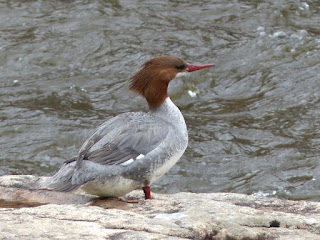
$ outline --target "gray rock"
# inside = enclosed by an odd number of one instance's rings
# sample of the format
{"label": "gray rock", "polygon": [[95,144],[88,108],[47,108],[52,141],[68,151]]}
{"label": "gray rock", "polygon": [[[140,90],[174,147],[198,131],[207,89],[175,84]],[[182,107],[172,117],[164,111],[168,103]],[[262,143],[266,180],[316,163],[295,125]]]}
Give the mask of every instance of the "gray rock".
{"label": "gray rock", "polygon": [[0,181],[0,206],[0,239],[90,239],[213,239],[255,239],[259,240],[266,239],[298,240],[305,239],[320,239],[320,203],[303,201],[291,201],[229,193],[204,193],[200,194],[188,193],[180,193],[171,195],[157,194],[153,193],[154,200],[144,200],[142,191],[135,191],[125,196],[131,199],[137,200],[139,203],[130,203],[122,202],[116,199],[98,199],[80,192],[74,193],[60,193],[34,189],[34,185],[38,178],[33,176],[1,176]]}

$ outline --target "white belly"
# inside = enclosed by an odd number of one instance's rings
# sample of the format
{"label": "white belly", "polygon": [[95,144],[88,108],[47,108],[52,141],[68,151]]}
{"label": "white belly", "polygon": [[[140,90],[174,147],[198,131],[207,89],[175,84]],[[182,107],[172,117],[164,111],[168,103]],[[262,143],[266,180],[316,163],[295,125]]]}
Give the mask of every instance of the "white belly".
{"label": "white belly", "polygon": [[135,181],[133,180],[127,179],[120,177],[114,180],[110,179],[102,182],[97,180],[96,180],[89,182],[81,187],[82,190],[89,194],[96,195],[102,197],[116,197],[123,196],[128,193],[138,188]]}
{"label": "white belly", "polygon": [[[108,178],[104,181],[94,180],[87,183],[80,188],[86,192],[86,193],[103,197],[116,197],[123,196],[128,193],[136,189],[144,187],[137,181],[119,176],[114,178]],[[162,176],[173,167],[183,154],[185,150],[182,150],[175,154],[153,173],[150,182],[150,184],[154,182]]]}

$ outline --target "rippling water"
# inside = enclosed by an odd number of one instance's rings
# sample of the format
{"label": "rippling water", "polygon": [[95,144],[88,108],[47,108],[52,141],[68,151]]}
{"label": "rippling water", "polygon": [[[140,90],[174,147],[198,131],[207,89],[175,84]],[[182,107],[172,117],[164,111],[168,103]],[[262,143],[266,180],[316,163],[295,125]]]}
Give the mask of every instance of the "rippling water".
{"label": "rippling water", "polygon": [[82,1],[0,0],[0,150],[0,174],[27,174],[50,175],[57,171],[63,161],[75,154],[84,141],[102,121],[123,112],[143,110],[148,111],[143,99],[128,91],[127,81],[147,59],[161,55],[171,55],[180,57],[191,63],[214,63],[215,67],[175,80],[170,86],[171,97],[184,113],[189,130],[190,142],[186,153],[175,167],[152,187],[155,191],[169,193],[182,191],[201,192],[235,192],[295,199],[320,200],[320,41],[320,2],[315,0],[303,1],[296,0],[260,1],[249,0],[187,1]]}

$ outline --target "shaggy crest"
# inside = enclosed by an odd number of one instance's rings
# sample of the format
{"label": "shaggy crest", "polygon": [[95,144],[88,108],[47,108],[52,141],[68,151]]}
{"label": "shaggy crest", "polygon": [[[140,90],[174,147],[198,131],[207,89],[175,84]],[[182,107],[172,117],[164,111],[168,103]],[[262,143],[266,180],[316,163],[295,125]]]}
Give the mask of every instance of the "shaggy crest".
{"label": "shaggy crest", "polygon": [[180,72],[185,72],[187,69],[187,64],[182,60],[178,58],[167,56],[160,57],[154,58],[145,63],[140,71],[133,76],[130,80],[130,90],[136,92],[146,98],[150,108],[155,108],[160,106],[164,100],[168,97],[167,92],[168,85],[171,80],[175,78],[176,74]]}

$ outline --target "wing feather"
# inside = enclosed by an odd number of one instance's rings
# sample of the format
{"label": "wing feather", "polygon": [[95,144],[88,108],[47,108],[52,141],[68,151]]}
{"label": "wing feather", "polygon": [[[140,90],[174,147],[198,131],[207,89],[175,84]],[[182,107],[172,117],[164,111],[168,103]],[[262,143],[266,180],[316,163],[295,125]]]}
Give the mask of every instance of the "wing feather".
{"label": "wing feather", "polygon": [[141,154],[146,155],[158,146],[163,139],[165,139],[169,131],[168,126],[164,121],[146,113],[137,112],[139,113],[125,113],[113,118],[101,125],[89,139],[85,142],[80,151],[80,155],[83,154],[83,160],[87,160],[104,165],[119,165],[131,159],[136,159]]}

